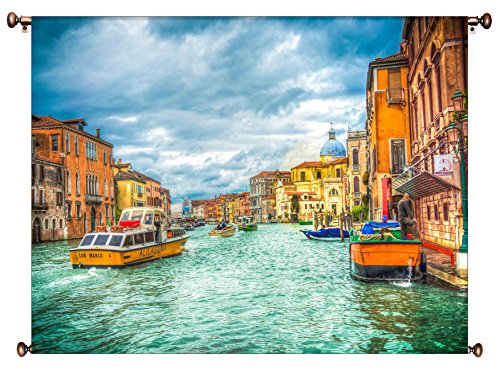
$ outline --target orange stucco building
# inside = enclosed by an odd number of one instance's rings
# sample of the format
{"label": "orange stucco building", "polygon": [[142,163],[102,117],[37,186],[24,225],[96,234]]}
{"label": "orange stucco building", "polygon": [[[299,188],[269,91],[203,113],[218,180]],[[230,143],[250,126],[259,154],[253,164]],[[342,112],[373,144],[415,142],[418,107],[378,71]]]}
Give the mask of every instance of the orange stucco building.
{"label": "orange stucco building", "polygon": [[114,187],[112,166],[112,153],[113,145],[100,137],[100,130],[96,129],[95,135],[84,130],[87,124],[82,118],[67,120],[59,120],[50,116],[38,116],[32,115],[32,134],[35,140],[37,157],[55,163],[61,164],[64,168],[66,230],[65,234],[68,238],[81,237],[86,233],[94,230],[96,226],[105,224],[114,217]]}
{"label": "orange stucco building", "polygon": [[369,170],[370,203],[370,216],[374,219],[381,219],[384,214],[390,219],[396,218],[395,212],[397,203],[402,196],[402,194],[392,189],[392,180],[401,174],[408,165],[410,157],[410,132],[408,110],[408,87],[407,83],[408,67],[408,58],[403,44],[400,53],[383,58],[377,58],[369,64],[367,80],[367,118],[366,122],[367,140],[367,158]]}

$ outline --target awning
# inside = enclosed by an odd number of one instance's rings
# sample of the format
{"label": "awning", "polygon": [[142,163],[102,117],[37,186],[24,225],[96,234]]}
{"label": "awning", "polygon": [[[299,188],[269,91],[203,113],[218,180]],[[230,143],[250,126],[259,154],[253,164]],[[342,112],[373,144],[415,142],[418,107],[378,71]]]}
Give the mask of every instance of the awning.
{"label": "awning", "polygon": [[457,187],[450,183],[426,171],[423,171],[408,179],[408,181],[394,188],[402,193],[408,193],[413,199],[417,199],[440,193],[453,189],[458,189]]}

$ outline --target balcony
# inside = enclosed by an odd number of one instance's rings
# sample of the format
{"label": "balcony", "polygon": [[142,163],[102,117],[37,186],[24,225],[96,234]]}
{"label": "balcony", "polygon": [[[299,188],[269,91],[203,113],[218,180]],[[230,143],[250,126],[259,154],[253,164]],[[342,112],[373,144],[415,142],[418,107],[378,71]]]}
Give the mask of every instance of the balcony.
{"label": "balcony", "polygon": [[102,195],[86,194],[85,195],[85,202],[88,203],[96,203],[100,204],[101,203],[103,199]]}
{"label": "balcony", "polygon": [[32,210],[35,211],[43,212],[47,211],[49,207],[48,204],[49,203],[35,202],[33,203],[32,204]]}
{"label": "balcony", "polygon": [[403,104],[405,103],[404,90],[403,88],[389,88],[391,89],[386,89],[386,94],[387,104]]}

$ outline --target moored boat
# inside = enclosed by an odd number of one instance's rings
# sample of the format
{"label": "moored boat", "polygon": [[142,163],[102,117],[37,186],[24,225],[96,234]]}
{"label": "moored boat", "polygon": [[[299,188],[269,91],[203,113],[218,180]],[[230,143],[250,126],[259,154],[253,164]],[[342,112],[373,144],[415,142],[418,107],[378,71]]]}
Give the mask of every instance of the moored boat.
{"label": "moored boat", "polygon": [[299,224],[302,225],[313,225],[313,220],[299,220]]}
{"label": "moored boat", "polygon": [[[310,230],[306,229],[300,230],[308,239],[312,239],[326,241],[337,241],[341,239],[340,228],[323,228],[317,231]],[[343,235],[345,238],[349,238],[349,233],[347,230],[343,230]]]}
{"label": "moored boat", "polygon": [[352,229],[350,233],[350,255],[351,275],[355,278],[366,281],[392,281],[396,280],[409,281],[421,279],[426,271],[426,257],[420,240],[407,239],[405,236],[401,237],[401,233],[399,227],[395,226],[398,222],[386,223],[378,223],[370,222],[368,224],[374,233],[366,234],[359,234]]}
{"label": "moored boat", "polygon": [[231,224],[219,230],[216,227],[207,234],[210,236],[227,237],[232,236],[235,234],[236,230],[236,226]]}
{"label": "moored boat", "polygon": [[78,246],[70,249],[70,257],[73,268],[108,267],[117,268],[126,267],[182,253],[189,237],[183,229],[178,227],[169,227],[166,215],[163,210],[157,209],[139,207],[141,208],[126,208],[123,212],[118,226],[111,226],[108,230],[105,226],[97,227],[95,232],[86,234]]}

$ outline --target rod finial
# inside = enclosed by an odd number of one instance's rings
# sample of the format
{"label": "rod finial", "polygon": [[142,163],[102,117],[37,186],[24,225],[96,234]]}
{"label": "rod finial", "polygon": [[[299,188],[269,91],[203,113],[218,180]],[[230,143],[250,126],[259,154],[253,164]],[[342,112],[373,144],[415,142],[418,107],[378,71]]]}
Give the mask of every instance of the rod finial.
{"label": "rod finial", "polygon": [[19,356],[20,357],[24,357],[28,352],[32,353],[32,345],[28,346],[23,342],[19,342],[17,346],[17,353]]}
{"label": "rod finial", "polygon": [[478,343],[473,346],[474,347],[469,346],[468,349],[468,353],[472,353],[477,357],[481,357],[481,356],[483,353],[483,345],[482,347],[481,343]]}
{"label": "rod finial", "polygon": [[7,21],[8,27],[13,28],[20,22],[20,18],[18,18],[16,14],[13,12],[9,12],[7,17]]}

